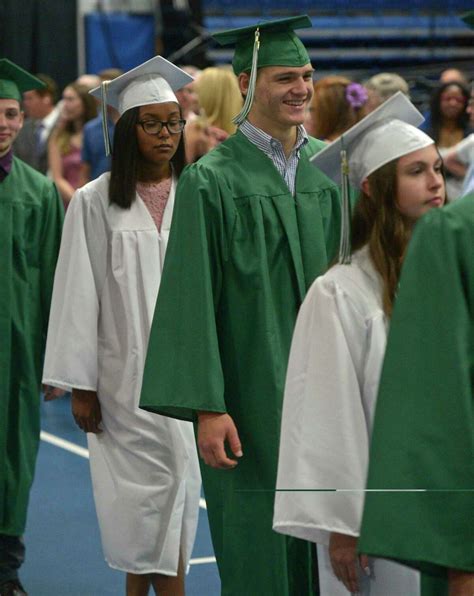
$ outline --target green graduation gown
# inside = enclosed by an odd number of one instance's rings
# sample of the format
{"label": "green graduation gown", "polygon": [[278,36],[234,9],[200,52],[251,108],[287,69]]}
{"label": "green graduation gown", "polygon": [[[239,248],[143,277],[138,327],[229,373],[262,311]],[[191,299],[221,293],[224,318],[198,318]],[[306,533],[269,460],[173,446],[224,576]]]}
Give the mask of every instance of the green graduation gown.
{"label": "green graduation gown", "polygon": [[370,554],[403,560],[431,574],[446,575],[446,568],[453,567],[474,572],[474,436],[473,432],[474,332],[474,195],[470,195],[441,210],[432,210],[416,227],[402,273],[399,293],[393,315],[381,380],[374,422],[368,481],[368,489],[431,489],[431,492],[393,493],[367,493],[359,550]]}
{"label": "green graduation gown", "polygon": [[297,171],[295,198],[270,159],[254,146],[241,132],[237,133],[184,172],[178,185],[172,228],[148,349],[140,407],[167,415],[194,421],[199,410],[229,413],[236,424],[242,444],[244,455],[234,470],[218,470],[201,465],[212,537],[224,594],[240,595],[267,594],[278,595],[310,593],[310,552],[308,543],[276,534],[271,530],[284,382],[291,339],[298,309],[311,282],[324,271],[337,250],[340,221],[339,191],[333,182],[309,163],[309,157],[325,145],[313,138],[302,151]]}
{"label": "green graduation gown", "polygon": [[59,249],[63,214],[63,208],[55,187],[51,181],[15,157],[9,174],[0,184],[0,268],[2,279],[0,286],[0,515],[0,534],[21,535],[25,527],[29,493],[33,478],[40,431],[40,387],[44,349],[55,266]]}

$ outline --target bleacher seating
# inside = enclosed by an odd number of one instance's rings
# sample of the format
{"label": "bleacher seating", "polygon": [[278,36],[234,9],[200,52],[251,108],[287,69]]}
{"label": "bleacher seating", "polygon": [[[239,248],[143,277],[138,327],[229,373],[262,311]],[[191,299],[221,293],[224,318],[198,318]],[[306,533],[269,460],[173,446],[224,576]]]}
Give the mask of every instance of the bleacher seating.
{"label": "bleacher seating", "polygon": [[[413,66],[470,61],[474,65],[474,34],[459,18],[460,14],[472,8],[472,0],[359,0],[355,3],[348,0],[316,1],[312,0],[292,0],[291,4],[286,0],[259,0],[258,4],[251,0],[204,0],[205,27],[209,33],[224,29],[249,25],[260,19],[264,20],[304,13],[310,14],[313,28],[299,32],[317,69],[324,72],[338,70],[393,70]],[[231,48],[222,48],[211,42],[208,51],[209,60],[219,63],[229,62],[232,55]]]}

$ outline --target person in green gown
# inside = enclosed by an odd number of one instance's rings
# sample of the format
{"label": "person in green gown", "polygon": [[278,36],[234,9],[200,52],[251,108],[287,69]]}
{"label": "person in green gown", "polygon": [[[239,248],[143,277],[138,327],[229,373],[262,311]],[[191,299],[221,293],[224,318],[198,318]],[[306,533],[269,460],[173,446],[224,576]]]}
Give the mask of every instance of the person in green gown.
{"label": "person in green gown", "polygon": [[[361,535],[358,547],[360,552],[402,560],[434,575],[450,575],[451,589],[450,596],[472,595],[474,590],[474,475],[473,410],[474,272],[472,262],[474,242],[474,195],[467,195],[435,213],[429,213],[416,228],[405,261],[389,334],[374,422],[368,481]],[[465,581],[469,587],[464,591],[454,591],[454,584],[460,589]]]}
{"label": "person in green gown", "polygon": [[[436,596],[472,596],[474,592],[474,430],[473,423],[474,401],[474,271],[472,258],[474,243],[474,193],[449,204],[445,209],[429,213],[416,228],[404,265],[390,330],[380,384],[372,437],[366,499],[358,548],[360,552],[400,560],[432,575]],[[464,16],[465,22],[474,27],[473,11]]]}
{"label": "person in green gown", "polygon": [[291,339],[298,309],[312,281],[321,274],[339,249],[340,200],[338,187],[308,160],[325,145],[307,135],[302,125],[312,90],[312,68],[308,54],[293,29],[312,26],[308,17],[294,17],[215,35],[221,43],[236,43],[233,67],[246,100],[242,111],[236,118],[238,131],[184,172],[179,182],[167,256],[150,336],[140,404],[144,409],[195,422],[211,533],[224,594],[236,596],[268,595],[277,596],[312,594],[313,585],[310,543],[272,532],[272,518],[284,382]]}
{"label": "person in green gown", "polygon": [[40,386],[43,355],[55,266],[60,244],[63,210],[56,190],[51,181],[13,155],[12,145],[23,124],[21,107],[22,91],[43,87],[43,83],[7,59],[0,59],[0,234],[1,238],[0,263],[2,282],[0,289],[0,521],[0,594],[20,596],[25,593],[18,576],[18,570],[24,559],[24,544],[22,538],[25,527],[29,493],[33,479],[40,432]]}

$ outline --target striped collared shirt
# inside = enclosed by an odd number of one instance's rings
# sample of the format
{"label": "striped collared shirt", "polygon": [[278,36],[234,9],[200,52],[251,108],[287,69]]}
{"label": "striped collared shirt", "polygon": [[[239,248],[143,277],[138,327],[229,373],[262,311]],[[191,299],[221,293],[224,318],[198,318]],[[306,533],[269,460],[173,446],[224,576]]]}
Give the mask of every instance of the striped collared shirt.
{"label": "striped collared shirt", "polygon": [[287,160],[282,144],[279,140],[275,139],[262,130],[254,126],[247,119],[240,125],[239,129],[253,144],[270,158],[285,181],[293,196],[295,193],[296,173],[301,149],[308,141],[308,136],[303,126],[299,125],[297,128],[297,137],[295,145]]}

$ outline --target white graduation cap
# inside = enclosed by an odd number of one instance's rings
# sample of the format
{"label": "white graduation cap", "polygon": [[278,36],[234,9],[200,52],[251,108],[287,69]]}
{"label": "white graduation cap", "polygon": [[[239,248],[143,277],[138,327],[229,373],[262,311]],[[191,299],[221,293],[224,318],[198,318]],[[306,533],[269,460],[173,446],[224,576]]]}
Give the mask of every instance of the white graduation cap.
{"label": "white graduation cap", "polygon": [[350,209],[348,183],[359,189],[364,179],[379,168],[393,160],[433,144],[433,139],[417,128],[425,119],[422,115],[402,92],[398,92],[344,133],[337,139],[311,158],[311,162],[342,187],[342,213],[341,242],[339,260],[343,263],[350,263]]}
{"label": "white graduation cap", "polygon": [[135,107],[170,102],[179,102],[173,92],[183,87],[194,80],[194,78],[161,56],[156,56],[111,81],[104,81],[101,86],[91,90],[91,94],[102,101],[102,107],[105,145],[107,156],[110,152],[110,143],[107,125],[106,106],[109,105],[117,109],[121,115],[128,110]]}

